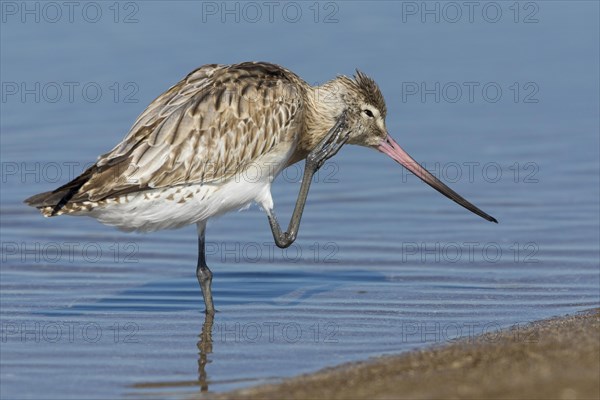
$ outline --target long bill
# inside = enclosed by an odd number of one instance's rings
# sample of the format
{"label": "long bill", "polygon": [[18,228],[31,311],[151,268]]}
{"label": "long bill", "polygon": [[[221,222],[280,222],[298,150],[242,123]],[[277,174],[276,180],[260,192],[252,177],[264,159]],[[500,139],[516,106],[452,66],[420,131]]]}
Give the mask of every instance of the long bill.
{"label": "long bill", "polygon": [[465,199],[447,186],[435,177],[418,163],[394,141],[392,137],[388,135],[378,146],[378,150],[387,155],[403,166],[426,183],[439,192],[468,210],[491,222],[498,223],[496,219],[483,211]]}

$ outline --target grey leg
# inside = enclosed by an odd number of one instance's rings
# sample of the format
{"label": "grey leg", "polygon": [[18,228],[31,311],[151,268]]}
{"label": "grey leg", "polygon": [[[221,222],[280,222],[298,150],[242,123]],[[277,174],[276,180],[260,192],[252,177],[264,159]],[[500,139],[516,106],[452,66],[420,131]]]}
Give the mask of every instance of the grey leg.
{"label": "grey leg", "polygon": [[344,111],[338,119],[336,123],[326,136],[308,156],[306,160],[304,173],[299,193],[293,213],[286,232],[283,233],[275,215],[274,210],[266,210],[269,222],[276,245],[281,248],[287,248],[295,241],[299,227],[301,218],[308,194],[314,173],[323,165],[326,160],[334,156],[347,141],[349,137],[349,131],[345,131],[346,127],[345,124],[346,112]]}
{"label": "grey leg", "polygon": [[205,310],[206,314],[214,314],[215,311],[212,298],[211,286],[212,278],[212,273],[206,264],[205,253],[205,234],[206,222],[197,222],[198,240],[198,259],[196,273],[202,292],[206,309]]}

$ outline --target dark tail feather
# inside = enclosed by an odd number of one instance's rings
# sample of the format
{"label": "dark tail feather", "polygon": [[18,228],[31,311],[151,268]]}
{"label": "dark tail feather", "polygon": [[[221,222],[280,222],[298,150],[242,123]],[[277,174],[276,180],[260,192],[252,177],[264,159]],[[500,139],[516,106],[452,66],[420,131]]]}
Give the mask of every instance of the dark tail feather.
{"label": "dark tail feather", "polygon": [[37,208],[53,207],[52,212],[45,216],[53,216],[67,204],[79,190],[91,177],[92,167],[87,170],[78,177],[66,184],[52,191],[41,193],[30,197],[24,200],[24,203]]}
{"label": "dark tail feather", "polygon": [[56,206],[66,194],[68,190],[62,191],[51,191],[37,194],[26,199],[24,201],[27,205],[38,208],[52,206]]}

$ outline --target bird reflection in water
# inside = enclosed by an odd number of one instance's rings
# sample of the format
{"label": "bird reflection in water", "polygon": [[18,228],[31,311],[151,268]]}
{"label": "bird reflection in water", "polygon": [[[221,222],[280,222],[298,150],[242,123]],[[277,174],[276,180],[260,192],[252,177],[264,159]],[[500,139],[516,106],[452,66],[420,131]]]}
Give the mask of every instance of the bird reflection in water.
{"label": "bird reflection in water", "polygon": [[208,392],[209,382],[206,371],[206,366],[212,361],[208,358],[213,350],[212,333],[214,318],[214,314],[207,313],[205,316],[205,320],[201,332],[199,336],[200,340],[196,343],[199,351],[198,366],[198,382],[201,392]]}

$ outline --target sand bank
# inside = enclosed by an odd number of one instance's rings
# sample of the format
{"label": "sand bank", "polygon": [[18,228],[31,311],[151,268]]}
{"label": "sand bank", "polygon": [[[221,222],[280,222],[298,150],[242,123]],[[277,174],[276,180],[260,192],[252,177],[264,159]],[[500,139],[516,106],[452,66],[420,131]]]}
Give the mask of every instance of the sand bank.
{"label": "sand bank", "polygon": [[253,399],[499,399],[600,399],[600,308],[586,313],[537,322],[528,327],[491,334],[396,356],[386,356],[363,362],[345,365],[285,380],[280,383],[260,386],[218,395],[218,398]]}

